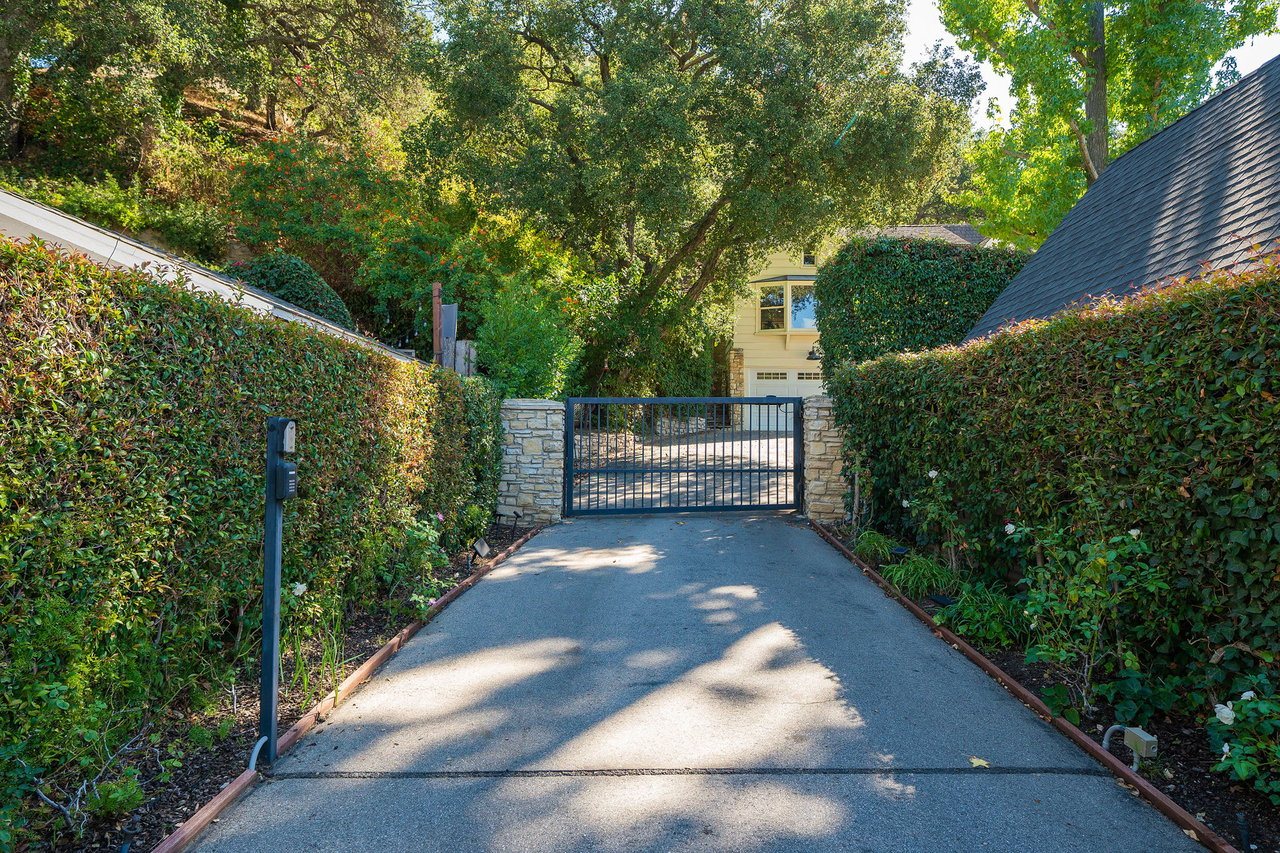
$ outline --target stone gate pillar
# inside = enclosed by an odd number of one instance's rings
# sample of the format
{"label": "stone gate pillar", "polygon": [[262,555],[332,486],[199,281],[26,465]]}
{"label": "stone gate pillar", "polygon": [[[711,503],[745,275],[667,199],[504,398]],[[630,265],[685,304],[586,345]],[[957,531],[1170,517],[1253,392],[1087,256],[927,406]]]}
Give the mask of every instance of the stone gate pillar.
{"label": "stone gate pillar", "polygon": [[501,413],[504,429],[504,451],[497,509],[500,514],[510,516],[518,509],[523,524],[546,524],[560,521],[563,509],[564,447],[565,403],[556,401],[532,399],[510,399],[502,402]]}
{"label": "stone gate pillar", "polygon": [[821,522],[838,522],[846,517],[844,496],[846,485],[843,479],[841,449],[843,436],[834,419],[831,399],[823,394],[805,398],[803,408],[804,456],[803,465],[804,487],[804,515],[813,520]]}

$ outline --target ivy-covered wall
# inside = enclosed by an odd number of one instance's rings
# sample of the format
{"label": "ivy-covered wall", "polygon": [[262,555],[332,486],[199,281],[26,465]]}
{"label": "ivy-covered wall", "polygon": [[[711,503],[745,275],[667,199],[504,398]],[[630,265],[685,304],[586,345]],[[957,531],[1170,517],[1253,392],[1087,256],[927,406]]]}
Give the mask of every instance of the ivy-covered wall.
{"label": "ivy-covered wall", "polygon": [[835,364],[848,359],[863,360],[891,352],[912,351],[959,343],[1024,264],[1029,254],[1008,249],[955,245],[944,241],[881,237],[853,239],[819,270],[815,286],[818,325],[826,364]]}
{"label": "ivy-covered wall", "polygon": [[[1071,646],[1062,647],[1065,662],[1097,664],[1086,673],[1129,718],[1174,705],[1200,710],[1257,684],[1258,675],[1276,676],[1280,652],[1280,295],[1280,270],[1274,262],[1248,274],[1219,273],[1131,299],[1024,325],[973,344],[833,365],[830,392],[846,436],[846,473],[860,475],[873,497],[871,523],[956,557],[977,578],[1040,577],[1050,586],[1029,591],[1041,601],[1069,574],[1103,570],[1099,582],[1078,587],[1054,606]],[[1103,637],[1082,636],[1085,624],[1107,624]]]}
{"label": "ivy-covered wall", "polygon": [[260,611],[262,474],[266,416],[287,415],[298,419],[299,498],[286,504],[284,631],[326,625],[348,609],[431,594],[437,540],[460,542],[483,529],[493,515],[500,444],[496,397],[481,381],[463,385],[454,374],[391,359],[374,351],[155,281],[140,271],[111,271],[51,248],[2,241],[0,250],[0,739],[0,831],[35,776],[71,772],[83,756],[92,762],[101,742],[131,731],[143,714],[226,672],[238,652],[251,648]]}

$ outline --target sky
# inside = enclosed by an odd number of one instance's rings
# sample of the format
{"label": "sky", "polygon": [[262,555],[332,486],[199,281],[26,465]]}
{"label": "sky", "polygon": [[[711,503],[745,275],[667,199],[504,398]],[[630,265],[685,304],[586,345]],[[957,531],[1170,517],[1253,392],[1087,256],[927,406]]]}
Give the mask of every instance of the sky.
{"label": "sky", "polygon": [[[940,40],[949,45],[955,45],[955,40],[943,27],[935,0],[909,0],[908,32],[903,68],[924,57],[931,45]],[[982,68],[987,87],[975,108],[973,116],[977,126],[988,126],[992,123],[986,117],[986,105],[992,97],[997,101],[1003,114],[1007,115],[1012,106],[1007,79],[997,73],[985,62]],[[1257,37],[1232,53],[1242,76],[1251,72],[1268,60],[1280,54],[1280,35]]]}

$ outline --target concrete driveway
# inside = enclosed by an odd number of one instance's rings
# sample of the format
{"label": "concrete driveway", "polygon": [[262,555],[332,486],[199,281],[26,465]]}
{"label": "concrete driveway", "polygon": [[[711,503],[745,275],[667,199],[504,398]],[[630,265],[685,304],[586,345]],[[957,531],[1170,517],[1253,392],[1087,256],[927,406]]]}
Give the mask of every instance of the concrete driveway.
{"label": "concrete driveway", "polygon": [[1189,851],[1200,848],[890,600],[809,530],[779,516],[581,519],[548,529],[457,601],[275,768],[275,776],[233,807],[202,841],[203,851],[381,850],[490,851]]}

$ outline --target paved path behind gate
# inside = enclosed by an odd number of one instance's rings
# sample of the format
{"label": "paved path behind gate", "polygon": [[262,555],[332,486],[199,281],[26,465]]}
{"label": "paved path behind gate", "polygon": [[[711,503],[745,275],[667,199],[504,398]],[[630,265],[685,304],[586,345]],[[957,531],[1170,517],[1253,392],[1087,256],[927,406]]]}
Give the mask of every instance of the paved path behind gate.
{"label": "paved path behind gate", "polygon": [[204,851],[398,850],[469,851],[1048,851],[1193,851],[1199,847],[902,610],[810,531],[779,516],[583,519],[548,529],[451,606],[275,768],[276,776],[238,803],[204,839]]}

